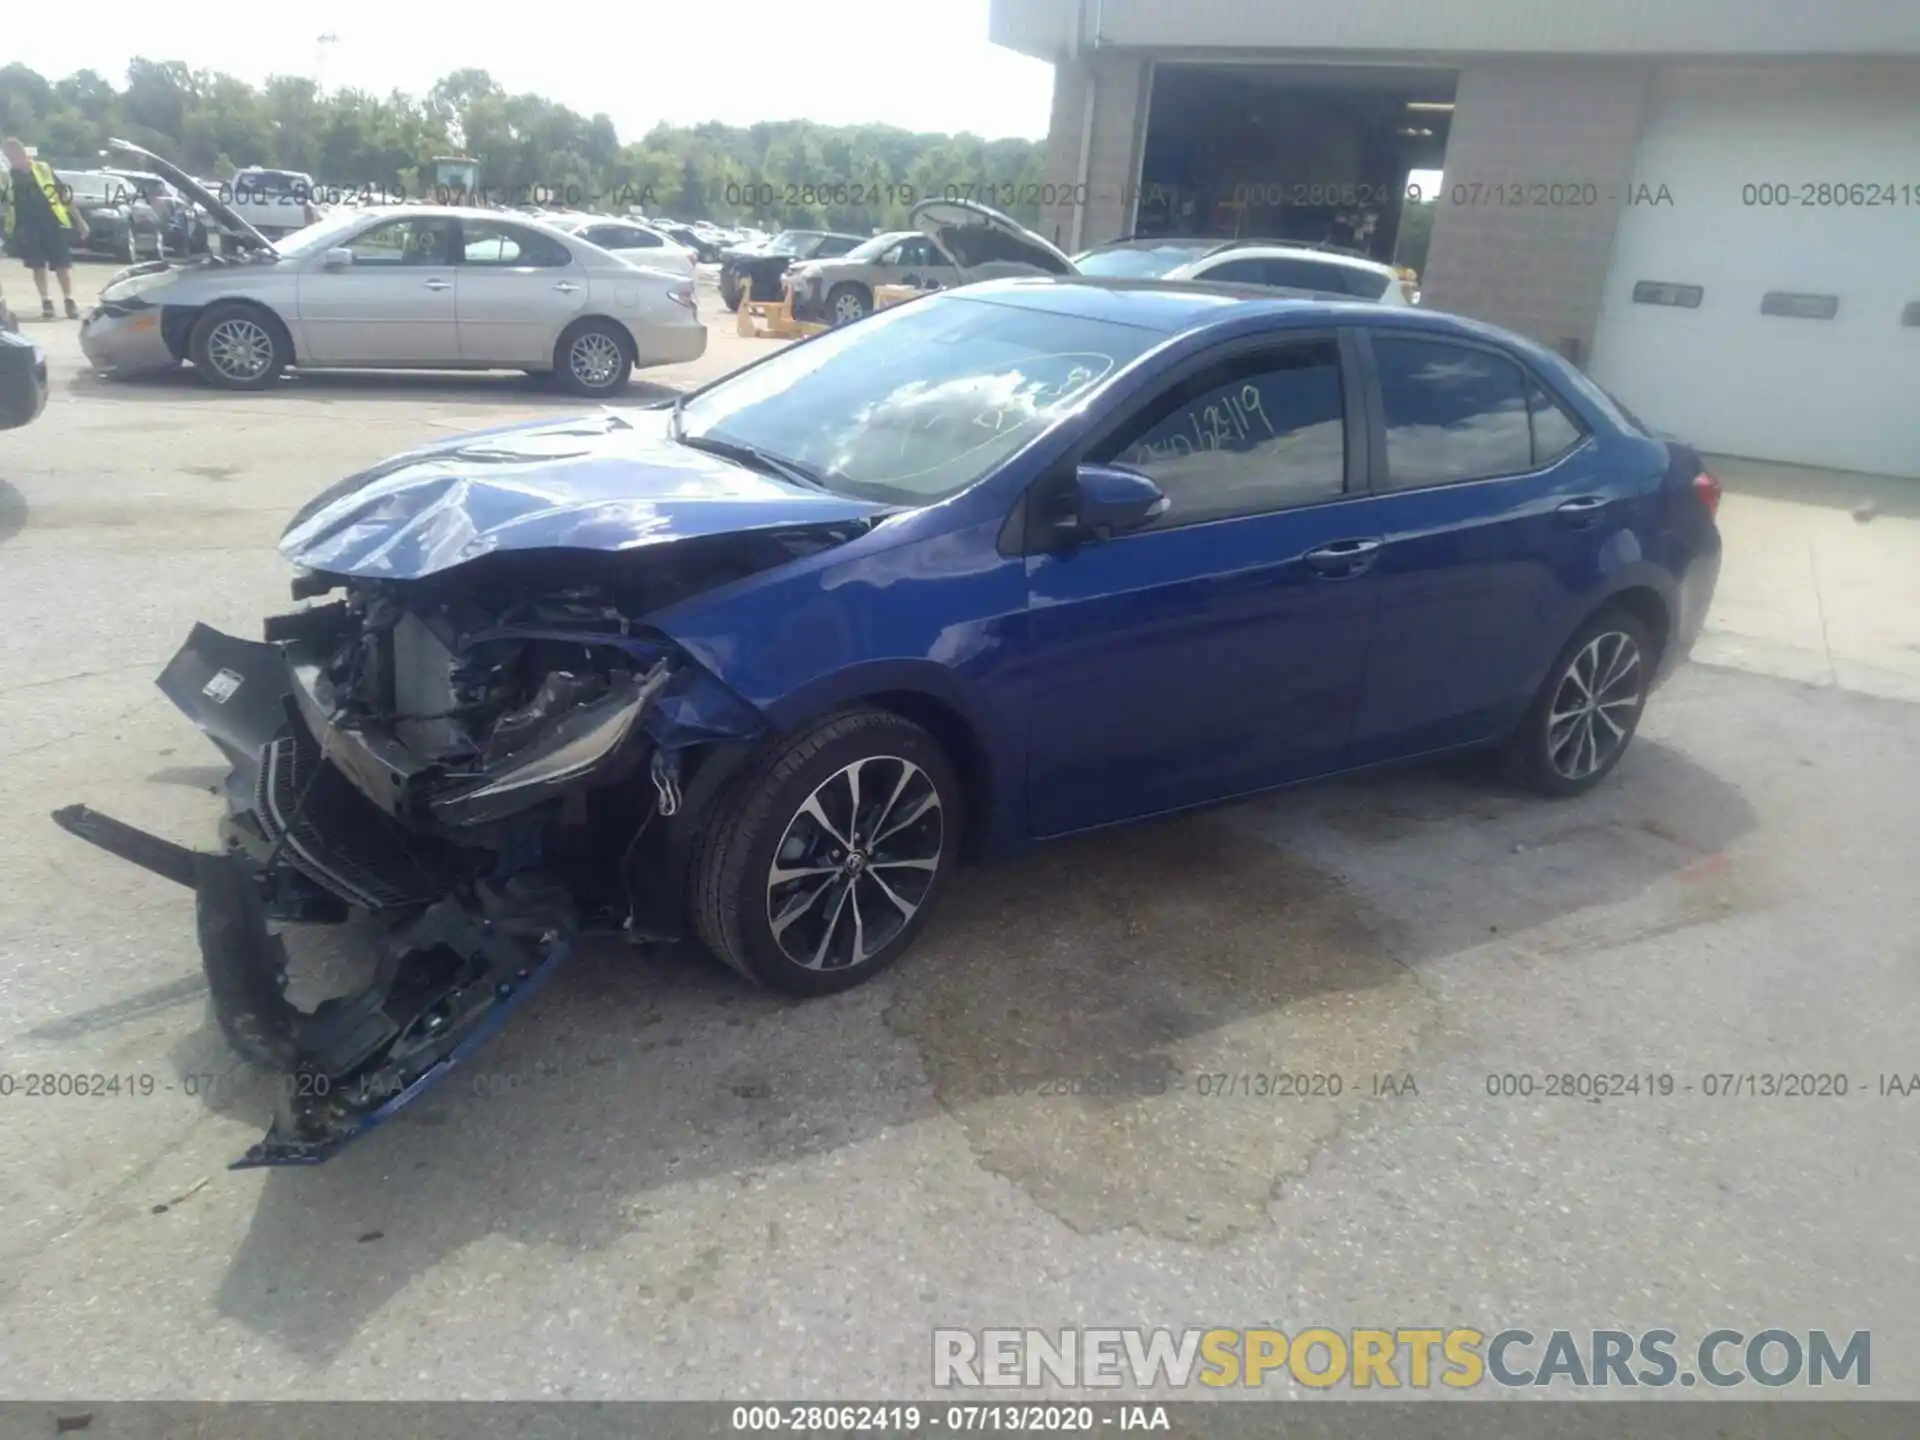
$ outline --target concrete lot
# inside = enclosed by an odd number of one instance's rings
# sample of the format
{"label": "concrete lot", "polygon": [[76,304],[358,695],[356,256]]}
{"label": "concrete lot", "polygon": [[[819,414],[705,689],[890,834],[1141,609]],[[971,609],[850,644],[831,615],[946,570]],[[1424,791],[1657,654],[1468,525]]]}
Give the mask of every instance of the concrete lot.
{"label": "concrete lot", "polygon": [[[210,835],[217,756],[151,685],[195,619],[247,633],[287,595],[273,540],[294,508],[340,474],[437,435],[566,408],[517,377],[298,378],[267,397],[219,395],[187,378],[107,386],[82,373],[71,322],[28,325],[52,355],[55,397],[36,426],[0,438],[0,1009],[0,1075],[82,1071],[152,1077],[148,1096],[0,1099],[0,1397],[895,1397],[928,1394],[934,1325],[1501,1326],[1872,1330],[1875,1396],[1920,1398],[1920,1259],[1911,1218],[1920,1183],[1920,1099],[1881,1096],[1879,1076],[1920,1072],[1920,891],[1913,885],[1919,758],[1920,491],[1725,463],[1727,564],[1703,658],[1659,696],[1618,775],[1586,800],[1556,805],[1511,795],[1468,764],[1348,781],[1055,849],[1023,864],[966,874],[920,950],[877,984],[802,1006],[751,993],[698,957],[610,948],[583,956],[475,1064],[417,1110],[313,1172],[227,1173],[266,1112],[207,1017],[187,895],[60,834],[46,813],[81,799],[190,843]],[[1490,1074],[1666,1073],[1674,1093],[1603,1101],[1490,1097]],[[1707,1098],[1704,1075],[1841,1073],[1844,1099]],[[1342,1096],[1306,1101],[1202,1093],[1201,1074],[1338,1073]],[[635,383],[636,402],[763,352],[720,326],[706,360]],[[1376,1099],[1374,1076],[1413,1077],[1411,1092]],[[1120,1093],[1055,1096],[1044,1081]]]}

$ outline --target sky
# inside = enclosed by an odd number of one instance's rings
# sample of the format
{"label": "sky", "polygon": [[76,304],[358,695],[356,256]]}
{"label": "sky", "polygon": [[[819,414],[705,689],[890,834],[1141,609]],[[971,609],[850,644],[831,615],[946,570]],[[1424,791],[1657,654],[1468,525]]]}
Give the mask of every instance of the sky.
{"label": "sky", "polygon": [[[724,0],[639,0],[593,12],[564,8],[560,25],[519,7],[413,5],[397,0],[328,0],[325,4],[140,5],[111,3],[89,8],[82,23],[52,23],[48,13],[7,27],[4,55],[54,79],[86,67],[123,86],[128,59],[181,60],[193,68],[225,71],[257,84],[273,71],[319,77],[323,86],[423,92],[442,75],[465,66],[486,69],[510,91],[535,91],[586,114],[605,110],[624,140],[637,139],[656,123],[753,122],[803,118],[826,124],[887,123],[909,129],[1039,139],[1047,133],[1053,67],[988,42],[988,0],[949,0],[916,8],[888,0]],[[518,26],[506,17],[517,12],[539,17]]]}

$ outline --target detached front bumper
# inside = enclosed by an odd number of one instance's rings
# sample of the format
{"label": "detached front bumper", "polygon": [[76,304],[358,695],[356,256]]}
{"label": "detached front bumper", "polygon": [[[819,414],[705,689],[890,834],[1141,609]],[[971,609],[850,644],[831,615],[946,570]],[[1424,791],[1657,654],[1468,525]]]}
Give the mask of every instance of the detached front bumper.
{"label": "detached front bumper", "polygon": [[148,306],[130,310],[98,306],[81,322],[80,345],[88,363],[98,373],[111,376],[171,368],[179,363],[163,337],[160,308]]}
{"label": "detached front bumper", "polygon": [[[462,868],[459,851],[410,832],[368,800],[319,752],[294,703],[287,654],[277,645],[245,642],[199,625],[159,679],[160,687],[231,760],[221,854],[190,850],[78,805],[52,817],[69,833],[194,891],[202,962],[217,1020],[237,1052],[279,1076],[272,1127],[233,1168],[316,1163],[417,1099],[498,1028],[570,954],[578,923],[570,896],[526,873],[497,882]],[[340,922],[359,907],[394,920],[371,984],[305,1012],[284,998],[287,957],[276,930],[286,922]]]}

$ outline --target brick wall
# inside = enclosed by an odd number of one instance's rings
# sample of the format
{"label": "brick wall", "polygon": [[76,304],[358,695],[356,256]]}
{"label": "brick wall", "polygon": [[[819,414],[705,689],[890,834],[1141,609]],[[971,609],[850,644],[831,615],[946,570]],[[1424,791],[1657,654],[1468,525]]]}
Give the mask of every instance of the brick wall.
{"label": "brick wall", "polygon": [[1056,63],[1045,181],[1050,188],[1043,196],[1039,232],[1063,250],[1074,251],[1074,216],[1087,85],[1094,84],[1094,104],[1086,198],[1080,248],[1104,242],[1126,232],[1132,220],[1141,144],[1144,136],[1150,66],[1137,54],[1094,52]]}
{"label": "brick wall", "polygon": [[[1627,198],[1652,70],[1633,60],[1569,61],[1498,60],[1471,64],[1461,72],[1445,162],[1445,185],[1422,283],[1422,306],[1460,313],[1508,327],[1556,349],[1575,339],[1582,361],[1590,350],[1615,231]],[[1594,187],[1598,204],[1454,204],[1455,185],[1529,184]]]}

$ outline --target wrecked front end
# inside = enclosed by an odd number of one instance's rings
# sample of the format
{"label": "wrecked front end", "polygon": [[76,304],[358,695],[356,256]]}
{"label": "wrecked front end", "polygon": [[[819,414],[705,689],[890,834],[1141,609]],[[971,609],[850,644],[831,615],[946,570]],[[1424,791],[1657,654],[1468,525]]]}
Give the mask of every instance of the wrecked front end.
{"label": "wrecked front end", "polygon": [[[766,533],[683,542],[640,560],[606,553],[499,555],[420,579],[370,581],[312,573],[295,582],[295,597],[321,602],[268,620],[259,642],[197,626],[157,683],[230,760],[218,853],[190,851],[77,805],[54,816],[69,832],[195,891],[201,952],[215,1012],[230,1043],[253,1062],[281,1073],[272,1128],[235,1166],[316,1163],[435,1084],[537,989],[587,932],[620,930],[643,940],[678,936],[684,860],[698,808],[762,733],[760,714],[639,618],[679,595],[792,557],[809,539]],[[371,984],[305,1012],[287,1000],[284,925],[338,923],[362,916],[380,922],[385,946]]]}

